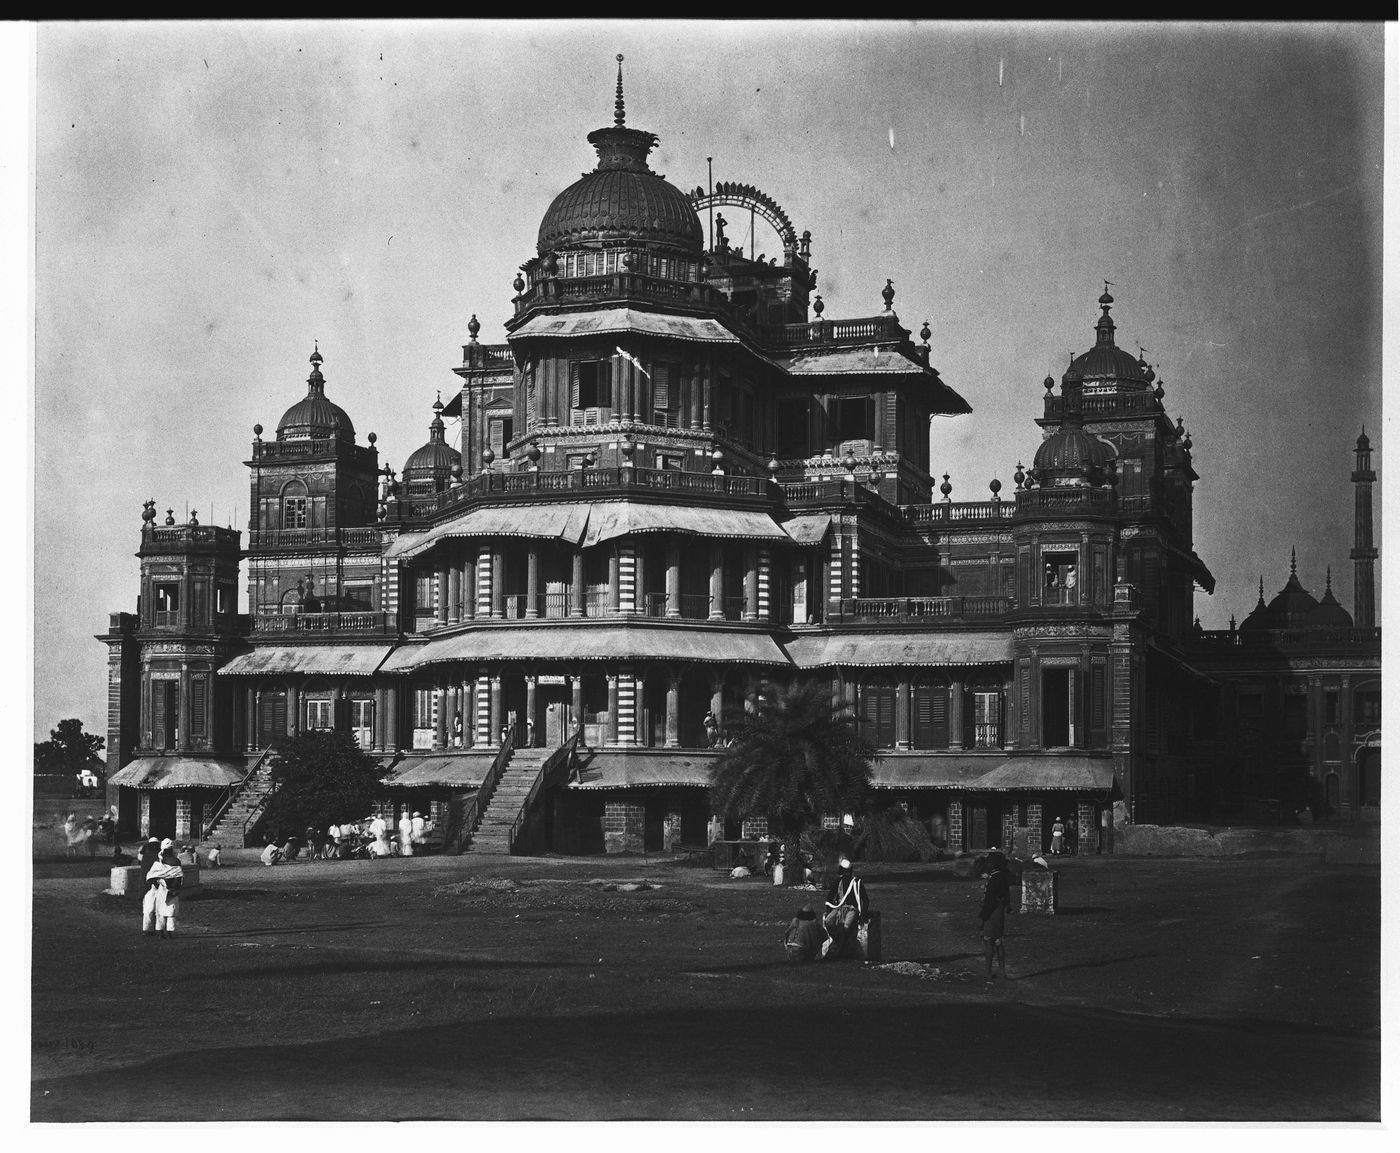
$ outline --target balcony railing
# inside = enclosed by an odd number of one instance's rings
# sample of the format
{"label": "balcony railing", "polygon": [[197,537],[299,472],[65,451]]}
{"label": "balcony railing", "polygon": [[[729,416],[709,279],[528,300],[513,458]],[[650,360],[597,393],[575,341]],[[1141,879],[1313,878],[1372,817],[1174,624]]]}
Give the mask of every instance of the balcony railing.
{"label": "balcony railing", "polygon": [[763,326],[759,333],[766,344],[785,347],[840,344],[869,344],[874,341],[901,341],[906,334],[893,314],[843,320],[814,320],[803,323]]}
{"label": "balcony railing", "polygon": [[832,602],[828,618],[831,623],[903,623],[923,621],[929,622],[1001,617],[1015,607],[1012,597],[991,595],[911,598],[848,598]]}
{"label": "balcony railing", "polygon": [[1025,489],[1016,493],[1016,511],[1020,513],[1049,513],[1057,515],[1082,515],[1087,514],[1110,515],[1116,511],[1117,505],[1116,494],[1112,488],[1096,488],[1085,486],[1053,486]]}
{"label": "balcony railing", "polygon": [[781,488],[789,507],[807,504],[860,503],[875,505],[884,505],[886,501],[866,486],[850,478],[837,477],[813,481],[781,482]]}
{"label": "balcony railing", "polygon": [[[1085,417],[1115,417],[1140,415],[1163,411],[1162,407],[1150,390],[1137,393],[1112,394],[1100,396],[1088,395],[1081,396],[1081,411]],[[1050,419],[1061,418],[1064,412],[1064,398],[1059,396],[1046,396],[1044,415]]]}
{"label": "balcony railing", "polygon": [[381,532],[376,526],[346,528],[284,528],[252,529],[249,535],[250,549],[291,548],[334,543],[349,547],[378,547],[381,541]]}
{"label": "balcony railing", "polygon": [[397,631],[391,614],[375,611],[356,611],[352,612],[307,613],[260,613],[253,616],[253,633],[258,634],[281,633],[374,633],[387,634]]}
{"label": "balcony railing", "polygon": [[1016,513],[1015,503],[1004,501],[987,501],[983,502],[946,502],[923,505],[900,505],[900,514],[907,523],[915,525],[937,524],[970,521],[1010,521]]}
{"label": "balcony railing", "polygon": [[1211,649],[1235,649],[1246,650],[1342,648],[1347,649],[1374,648],[1378,651],[1381,641],[1381,628],[1314,627],[1279,630],[1205,630],[1187,638],[1187,643]]}

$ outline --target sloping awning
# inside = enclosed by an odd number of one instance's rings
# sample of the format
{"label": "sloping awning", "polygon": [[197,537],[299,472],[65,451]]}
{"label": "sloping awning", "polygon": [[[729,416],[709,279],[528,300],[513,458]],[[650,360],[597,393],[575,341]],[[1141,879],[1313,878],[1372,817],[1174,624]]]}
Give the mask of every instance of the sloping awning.
{"label": "sloping awning", "polygon": [[879,633],[844,633],[833,635],[803,635],[786,642],[786,648],[794,664],[801,668],[836,666],[866,667],[887,666],[967,666],[1011,663],[1012,657],[1010,632],[883,632]]}
{"label": "sloping awning", "polygon": [[469,753],[458,752],[451,754],[406,757],[384,783],[387,787],[434,787],[471,789],[479,787],[492,766],[495,756],[495,752]]}
{"label": "sloping awning", "polygon": [[809,545],[819,544],[825,537],[830,527],[832,517],[827,514],[803,514],[784,522],[780,527],[796,544]]}
{"label": "sloping awning", "polygon": [[407,558],[423,553],[444,539],[483,536],[512,536],[560,539],[576,546],[582,537],[589,519],[589,506],[586,502],[483,507],[473,510],[461,518],[437,525],[423,533],[402,535],[393,540],[384,553],[386,558]]}
{"label": "sloping awning", "polygon": [[750,510],[716,509],[686,505],[665,505],[619,501],[593,503],[582,544],[586,548],[601,542],[630,534],[667,531],[721,538],[741,538],[786,541],[788,537],[767,513]]}
{"label": "sloping awning", "polygon": [[872,767],[872,787],[879,789],[964,788],[981,788],[980,781],[1006,763],[1004,755],[973,754],[913,753],[877,756]]}
{"label": "sloping awning", "polygon": [[455,661],[533,660],[539,662],[646,659],[775,665],[789,664],[778,644],[762,632],[686,627],[643,626],[619,624],[591,624],[585,621],[559,625],[485,625],[415,646],[399,648],[383,665],[384,672],[404,672],[430,664]]}
{"label": "sloping awning", "polygon": [[671,753],[649,751],[642,753],[598,753],[581,766],[577,780],[570,782],[569,788],[584,790],[597,790],[642,787],[677,786],[709,787],[712,768],[720,755],[690,751]]}
{"label": "sloping awning", "polygon": [[299,673],[307,674],[368,676],[378,670],[385,657],[390,653],[392,646],[384,644],[367,645],[361,644],[261,647],[235,657],[219,669],[220,676],[235,675],[261,675]]}
{"label": "sloping awning", "polygon": [[636,333],[711,343],[740,343],[739,338],[714,319],[659,314],[623,308],[611,308],[561,315],[543,314],[534,317],[508,335],[511,341],[524,337],[570,337],[589,335]]}
{"label": "sloping awning", "polygon": [[1020,790],[1063,790],[1093,792],[1108,792],[1114,786],[1114,764],[1111,758],[1071,754],[1067,755],[1050,755],[1011,758],[975,784],[978,789],[997,791]]}
{"label": "sloping awning", "polygon": [[223,788],[243,780],[247,770],[245,766],[206,758],[183,756],[160,756],[134,759],[108,779],[108,784],[147,789],[204,788]]}

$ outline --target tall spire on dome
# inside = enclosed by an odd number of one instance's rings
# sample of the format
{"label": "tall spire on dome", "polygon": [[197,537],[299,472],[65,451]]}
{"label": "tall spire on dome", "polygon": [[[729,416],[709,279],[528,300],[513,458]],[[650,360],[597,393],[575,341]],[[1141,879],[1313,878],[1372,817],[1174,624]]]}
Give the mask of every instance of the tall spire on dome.
{"label": "tall spire on dome", "polygon": [[1370,443],[1363,426],[1355,447],[1355,467],[1350,477],[1355,487],[1354,522],[1354,543],[1350,556],[1354,563],[1354,589],[1353,612],[1355,627],[1372,629],[1375,625],[1375,589],[1374,566],[1379,551],[1374,547],[1373,530],[1373,485],[1377,476],[1372,467]]}
{"label": "tall spire on dome", "polygon": [[1097,339],[1097,345],[1114,345],[1114,336],[1115,326],[1110,316],[1110,310],[1114,300],[1108,289],[1111,283],[1105,280],[1105,290],[1098,302],[1102,310],[1102,314],[1096,325]]}
{"label": "tall spire on dome", "polygon": [[1296,578],[1296,546],[1293,546],[1291,550],[1290,571],[1290,578]]}
{"label": "tall spire on dome", "polygon": [[308,378],[308,394],[324,393],[324,379],[320,367],[324,361],[319,352],[319,343],[315,340],[313,353],[309,359],[312,366],[311,372]]}
{"label": "tall spire on dome", "polygon": [[620,52],[616,57],[618,64],[618,70],[616,91],[614,123],[616,127],[625,127],[625,106],[623,90],[622,64],[624,57]]}

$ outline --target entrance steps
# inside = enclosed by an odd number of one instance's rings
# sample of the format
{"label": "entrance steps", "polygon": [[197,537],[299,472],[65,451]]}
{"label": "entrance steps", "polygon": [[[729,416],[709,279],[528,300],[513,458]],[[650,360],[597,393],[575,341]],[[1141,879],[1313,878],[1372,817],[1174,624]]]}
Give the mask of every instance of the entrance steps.
{"label": "entrance steps", "polygon": [[510,854],[512,847],[510,842],[511,832],[522,811],[544,763],[557,750],[546,748],[521,748],[513,752],[471,840],[467,851],[471,853],[489,853]]}

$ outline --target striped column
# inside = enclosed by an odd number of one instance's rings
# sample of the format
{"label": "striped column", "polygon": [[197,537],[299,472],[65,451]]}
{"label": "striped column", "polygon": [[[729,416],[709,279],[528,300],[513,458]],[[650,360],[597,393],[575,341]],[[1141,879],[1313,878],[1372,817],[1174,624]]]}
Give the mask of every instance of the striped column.
{"label": "striped column", "polygon": [[633,670],[626,670],[619,674],[617,681],[617,689],[618,743],[625,745],[637,744],[637,680]]}
{"label": "striped column", "polygon": [[476,567],[476,617],[489,617],[491,609],[492,573],[491,550],[489,546],[484,544],[478,547]]}
{"label": "striped column", "polygon": [[636,544],[632,540],[621,543],[617,556],[618,572],[618,593],[617,612],[639,612],[639,591],[637,583],[637,565]]}
{"label": "striped column", "polygon": [[758,549],[757,598],[757,615],[759,620],[767,621],[771,619],[771,603],[770,590],[772,558],[770,549],[765,546]]}
{"label": "striped column", "polygon": [[479,675],[475,683],[475,745],[488,748],[494,741],[490,729],[490,679],[485,675]]}
{"label": "striped column", "polygon": [[398,574],[400,570],[397,562],[386,559],[382,561],[381,582],[382,596],[381,609],[391,617],[396,617],[399,607],[399,585]]}

